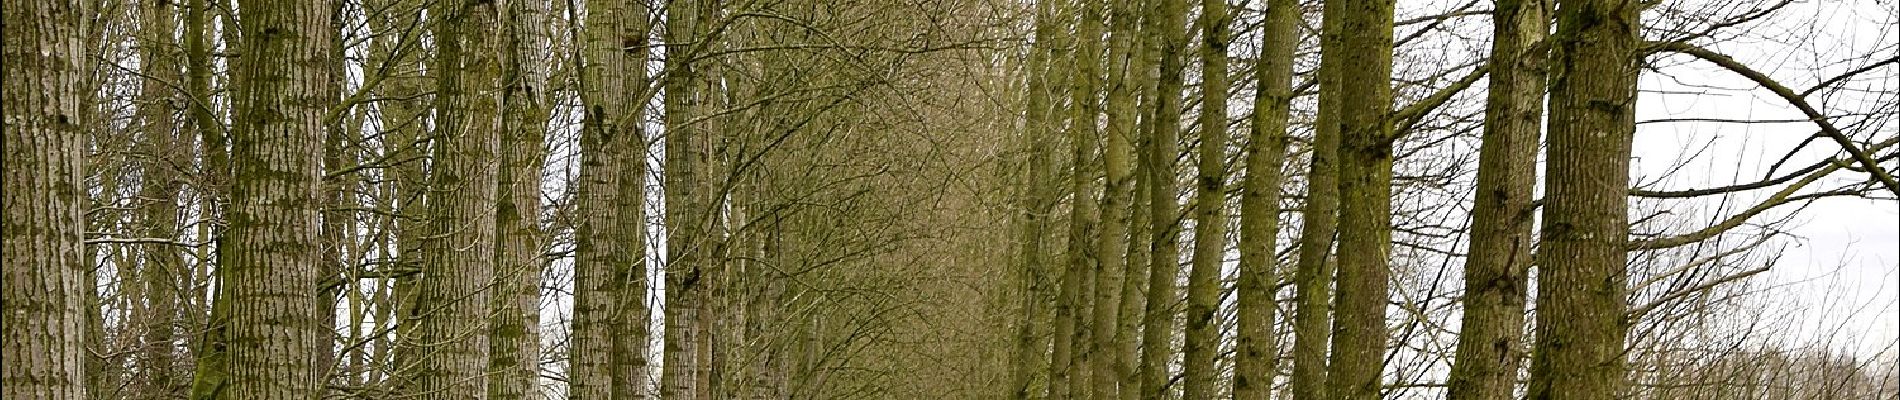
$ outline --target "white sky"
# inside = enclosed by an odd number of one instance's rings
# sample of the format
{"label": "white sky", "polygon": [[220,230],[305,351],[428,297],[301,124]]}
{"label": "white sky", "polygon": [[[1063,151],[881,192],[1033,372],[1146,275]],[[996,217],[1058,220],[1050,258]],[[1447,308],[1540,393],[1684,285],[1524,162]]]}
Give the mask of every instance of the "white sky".
{"label": "white sky", "polygon": [[[1839,330],[1859,337],[1833,337],[1827,345],[1864,355],[1885,351],[1892,357],[1892,346],[1900,337],[1900,296],[1900,201],[1837,198],[1818,201],[1795,215],[1782,240],[1782,256],[1763,280],[1786,285],[1788,297],[1774,300],[1804,309],[1793,314],[1797,326],[1783,331],[1805,340],[1815,333]],[[1798,91],[1849,70],[1896,55],[1895,3],[1860,0],[1805,2],[1791,5],[1768,22],[1733,31],[1749,33],[1710,45],[1707,39],[1696,42],[1730,55]],[[1635,141],[1633,171],[1636,182],[1653,182],[1680,161],[1688,167],[1653,187],[1672,189],[1701,188],[1759,180],[1773,162],[1816,131],[1809,123],[1742,124],[1698,123],[1641,124]],[[1637,120],[1693,117],[1760,120],[1803,118],[1797,110],[1743,77],[1682,55],[1651,59],[1662,73],[1646,72],[1642,78]],[[1869,129],[1860,129],[1857,140],[1878,141],[1893,137],[1900,128],[1896,120],[1896,66],[1891,64],[1864,74],[1845,86],[1885,94],[1851,93],[1811,96],[1825,114],[1879,110]],[[1838,153],[1838,145],[1819,139],[1806,147],[1776,172],[1777,176]],[[1840,170],[1802,193],[1866,178],[1865,174]],[[1776,191],[1774,187],[1732,197],[1724,216]],[[1755,221],[1767,221],[1796,209],[1790,205]],[[1869,53],[1876,54],[1871,60],[1849,57]],[[1900,170],[1900,164],[1885,162],[1887,170]],[[1711,208],[1719,200],[1711,199],[1698,202]],[[1699,158],[1686,153],[1705,146]],[[1705,222],[1717,218],[1704,213]]]}

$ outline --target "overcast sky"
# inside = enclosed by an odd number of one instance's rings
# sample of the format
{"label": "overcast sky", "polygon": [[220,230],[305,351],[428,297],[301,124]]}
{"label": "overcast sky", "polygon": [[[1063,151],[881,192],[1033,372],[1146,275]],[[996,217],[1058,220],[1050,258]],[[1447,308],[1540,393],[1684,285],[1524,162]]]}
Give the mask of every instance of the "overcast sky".
{"label": "overcast sky", "polygon": [[[1783,254],[1763,279],[1786,285],[1790,297],[1776,300],[1804,309],[1794,316],[1800,327],[1783,331],[1804,336],[1837,328],[1856,334],[1856,338],[1834,337],[1830,346],[1864,355],[1884,351],[1891,358],[1900,333],[1900,201],[1837,198],[1818,201],[1799,211],[1792,204],[1757,222],[1795,213],[1785,237],[1769,243]],[[1892,1],[1803,1],[1776,15],[1774,20],[1746,29],[1749,33],[1710,45],[1799,91],[1849,70],[1896,56],[1896,4]],[[1810,123],[1665,123],[1640,125],[1635,144],[1633,170],[1637,182],[1656,182],[1678,163],[1686,163],[1684,169],[1654,186],[1669,189],[1700,188],[1760,180],[1770,165],[1816,131]],[[1800,112],[1745,78],[1684,56],[1652,58],[1660,71],[1643,75],[1638,120],[1697,117],[1760,120],[1802,119]],[[1850,118],[1867,123],[1856,138],[1873,142],[1893,137],[1900,128],[1896,120],[1900,67],[1890,63],[1844,85],[1858,90],[1810,97],[1827,114],[1876,111],[1881,116]],[[1824,139],[1809,144],[1777,171],[1777,176],[1840,153],[1838,146]],[[1751,205],[1777,190],[1772,188],[1727,198],[1727,214]],[[1841,171],[1802,193],[1867,178],[1863,173]],[[1705,211],[1723,204],[1721,198],[1695,202]],[[1889,171],[1900,170],[1900,163],[1883,163]],[[1703,221],[1719,218],[1707,212]],[[1854,56],[1873,54],[1872,60]]]}

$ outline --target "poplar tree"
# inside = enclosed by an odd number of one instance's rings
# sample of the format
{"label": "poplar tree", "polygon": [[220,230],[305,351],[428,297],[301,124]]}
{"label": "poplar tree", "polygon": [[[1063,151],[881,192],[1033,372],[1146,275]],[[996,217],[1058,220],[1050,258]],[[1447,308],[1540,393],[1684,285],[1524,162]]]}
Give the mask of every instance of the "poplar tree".
{"label": "poplar tree", "polygon": [[1340,58],[1336,90],[1341,99],[1335,103],[1341,140],[1338,152],[1340,209],[1334,328],[1327,384],[1329,398],[1351,400],[1373,400],[1382,397],[1383,369],[1387,340],[1385,312],[1389,293],[1393,159],[1392,89],[1391,84],[1394,0],[1352,0],[1328,2],[1324,12],[1341,14],[1327,23],[1338,22],[1339,45],[1323,51],[1336,51]]}
{"label": "poplar tree", "polygon": [[1092,375],[1090,382],[1096,399],[1115,399],[1121,396],[1121,374],[1115,370],[1121,359],[1121,341],[1133,339],[1123,335],[1121,319],[1122,296],[1128,268],[1127,253],[1134,195],[1133,152],[1135,110],[1129,66],[1133,54],[1131,43],[1137,33],[1134,17],[1127,2],[1114,2],[1097,15],[1098,19],[1111,21],[1106,62],[1108,66],[1105,81],[1093,82],[1095,89],[1105,92],[1104,112],[1106,124],[1101,136],[1104,142],[1102,149],[1103,192],[1100,204],[1100,228],[1096,236],[1095,293],[1093,304],[1093,347],[1089,350]]}
{"label": "poplar tree", "polygon": [[1179,271],[1179,208],[1175,164],[1179,152],[1184,62],[1177,49],[1187,46],[1185,1],[1153,1],[1145,30],[1150,54],[1157,56],[1152,106],[1153,113],[1149,151],[1152,164],[1144,167],[1150,175],[1150,222],[1151,246],[1148,290],[1144,310],[1142,351],[1140,367],[1142,398],[1160,398],[1167,395],[1173,349]]}
{"label": "poplar tree", "polygon": [[[577,211],[582,216],[576,230],[576,269],[573,335],[568,349],[571,368],[568,392],[576,399],[621,399],[645,394],[644,371],[619,371],[619,364],[637,364],[643,370],[646,333],[645,282],[628,280],[644,273],[644,222],[638,206],[644,196],[644,139],[639,124],[643,122],[637,95],[645,87],[643,76],[647,11],[637,1],[587,1],[587,19],[578,56],[580,95],[585,114],[581,134],[581,165]],[[639,351],[627,352],[622,342],[640,342]],[[624,379],[619,375],[629,372],[641,379]]]}
{"label": "poplar tree", "polygon": [[1339,52],[1342,27],[1341,12],[1333,11],[1341,1],[1323,2],[1320,42],[1320,65],[1315,73],[1318,87],[1318,107],[1310,149],[1311,154],[1306,179],[1305,201],[1302,206],[1298,256],[1294,277],[1295,293],[1293,364],[1289,385],[1292,396],[1297,399],[1325,398],[1327,385],[1327,357],[1332,327],[1332,285],[1335,267],[1332,256],[1338,221],[1339,194],[1338,187],[1339,172],[1338,159],[1341,130],[1339,106],[1341,85],[1338,75],[1346,65]]}
{"label": "poplar tree", "polygon": [[1293,95],[1291,85],[1300,19],[1299,3],[1294,0],[1274,0],[1267,3],[1260,31],[1262,49],[1254,71],[1257,84],[1253,100],[1249,138],[1245,153],[1245,177],[1242,190],[1236,311],[1237,319],[1233,391],[1235,400],[1264,400],[1270,398],[1280,352],[1274,327],[1277,309],[1277,261],[1274,255],[1278,236],[1281,193],[1287,147],[1288,122]]}
{"label": "poplar tree", "polygon": [[1550,3],[1546,0],[1498,0],[1493,13],[1493,37],[1484,131],[1480,152],[1471,225],[1470,251],[1465,261],[1463,308],[1456,353],[1448,379],[1447,398],[1453,400],[1507,400],[1513,398],[1523,355],[1524,315],[1528,298],[1528,275],[1532,253],[1532,204],[1542,119],[1546,53],[1543,43],[1548,33]]}
{"label": "poplar tree", "polygon": [[1633,139],[1642,3],[1620,0],[1560,0],[1557,4],[1557,31],[1551,38],[1548,156],[1540,239],[1535,342],[1532,353],[1528,394],[1529,399],[1611,399],[1621,395],[1625,380],[1624,344],[1628,335],[1627,270],[1629,165]]}
{"label": "poplar tree", "polygon": [[213,323],[222,325],[221,345],[227,357],[221,369],[212,373],[216,384],[208,393],[220,399],[314,398],[324,388],[320,353],[331,352],[319,319],[331,316],[317,313],[321,258],[319,246],[322,172],[327,115],[337,90],[330,66],[336,34],[331,24],[335,8],[323,4],[247,1],[239,4],[242,27],[241,57],[236,60],[230,137],[232,175],[226,232],[217,255],[218,297],[227,304],[213,309]]}
{"label": "poplar tree", "polygon": [[548,0],[511,0],[498,10],[503,38],[501,47],[502,103],[500,158],[497,180],[495,274],[494,293],[490,298],[493,320],[490,326],[489,391],[488,398],[498,400],[524,398],[536,393],[539,378],[542,255],[545,239],[540,222],[544,138],[547,126],[548,70],[550,42],[547,31]]}
{"label": "poplar tree", "polygon": [[1198,48],[1201,64],[1201,106],[1199,116],[1199,138],[1195,186],[1194,227],[1192,265],[1188,279],[1185,328],[1183,389],[1185,399],[1213,399],[1217,391],[1216,364],[1218,357],[1219,324],[1215,317],[1220,287],[1220,269],[1226,248],[1227,213],[1225,200],[1226,184],[1227,115],[1228,65],[1226,53],[1229,37],[1229,14],[1224,0],[1203,0],[1198,25],[1202,36]]}
{"label": "poplar tree", "polygon": [[1,232],[6,250],[1,262],[0,331],[0,397],[58,400],[88,400],[85,364],[87,293],[91,291],[83,241],[85,135],[88,61],[83,41],[73,39],[87,30],[88,14],[79,2],[52,0],[11,2],[0,10],[0,25],[5,26],[0,55],[0,97],[4,97],[4,197],[5,228]]}
{"label": "poplar tree", "polygon": [[423,238],[422,263],[416,283],[416,302],[409,317],[416,321],[412,380],[403,392],[441,399],[482,399],[488,396],[489,380],[485,374],[490,361],[489,318],[473,317],[488,315],[496,270],[496,221],[503,122],[501,68],[506,47],[500,29],[500,11],[509,6],[504,2],[473,2],[465,3],[436,3],[432,9],[435,52],[435,134],[429,171],[428,235]]}
{"label": "poplar tree", "polygon": [[1010,384],[1007,394],[1011,399],[1024,400],[1036,397],[1033,388],[1038,366],[1043,364],[1048,343],[1042,336],[1042,328],[1052,320],[1049,299],[1053,298],[1048,282],[1052,273],[1047,252],[1053,192],[1048,186],[1052,173],[1057,116],[1052,91],[1051,63],[1056,50],[1051,43],[1058,34],[1052,2],[1043,1],[1035,4],[1034,44],[1029,49],[1029,58],[1025,68],[1028,75],[1025,90],[1022,133],[1026,153],[1020,177],[1017,231],[1020,235],[1016,243],[1019,247],[1016,260],[1021,265],[1017,271],[1021,293],[1022,320],[1017,322]]}

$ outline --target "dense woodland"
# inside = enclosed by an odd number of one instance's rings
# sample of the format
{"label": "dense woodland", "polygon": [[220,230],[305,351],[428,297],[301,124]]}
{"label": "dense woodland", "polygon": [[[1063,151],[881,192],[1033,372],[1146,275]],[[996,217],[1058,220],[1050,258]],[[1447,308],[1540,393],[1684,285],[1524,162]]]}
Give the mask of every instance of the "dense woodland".
{"label": "dense woodland", "polygon": [[[1821,304],[1789,300],[1816,289],[1766,280],[1768,270],[1838,268],[1848,260],[1784,260],[1805,217],[1854,204],[1892,211],[1900,204],[1900,6],[1891,1],[1695,0],[336,0],[9,0],[4,3],[4,339],[0,399],[1239,399],[1670,400],[1893,399],[1900,396],[1900,340],[1876,329],[1897,312],[1892,288],[1867,303],[1823,290]],[[1726,132],[1659,149],[1637,144],[1687,128]],[[1846,281],[1893,280],[1900,267],[1888,258]],[[1895,231],[1890,211],[1835,230]],[[1765,104],[1684,113],[1681,102]],[[1717,143],[1787,142],[1739,151]]]}

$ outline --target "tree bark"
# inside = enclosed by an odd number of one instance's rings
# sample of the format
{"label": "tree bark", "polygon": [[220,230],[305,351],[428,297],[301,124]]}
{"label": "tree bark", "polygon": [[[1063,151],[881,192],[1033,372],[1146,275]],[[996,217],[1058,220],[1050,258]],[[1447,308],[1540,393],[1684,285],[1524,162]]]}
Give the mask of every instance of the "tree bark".
{"label": "tree bark", "polygon": [[5,213],[3,279],[0,307],[0,344],[0,397],[12,399],[87,400],[86,353],[87,296],[93,285],[84,279],[90,269],[83,253],[84,207],[85,114],[87,53],[82,40],[87,16],[76,2],[37,0],[10,3],[0,11],[5,29],[4,46],[0,48],[0,93],[4,93],[4,207]]}
{"label": "tree bark", "polygon": [[664,117],[666,156],[664,174],[667,237],[666,290],[661,397],[668,399],[695,399],[710,395],[711,387],[706,381],[705,337],[703,315],[708,278],[716,273],[711,235],[715,216],[708,183],[712,157],[712,130],[696,119],[708,114],[711,92],[701,66],[690,59],[710,50],[709,26],[719,6],[716,2],[697,0],[667,2],[665,39],[667,46]]}
{"label": "tree bark", "polygon": [[1105,4],[1077,4],[1078,23],[1074,37],[1069,91],[1071,119],[1068,132],[1071,146],[1071,199],[1070,232],[1063,292],[1064,304],[1058,306],[1058,335],[1064,335],[1063,324],[1072,326],[1073,337],[1058,377],[1051,378],[1063,380],[1067,393],[1055,398],[1091,399],[1094,361],[1096,355],[1093,309],[1099,282],[1095,278],[1100,259],[1094,240],[1100,232],[1101,213],[1094,183],[1100,173],[1096,168],[1096,150],[1101,136],[1098,122],[1102,111],[1098,89],[1103,78],[1101,39]]}
{"label": "tree bark", "polygon": [[1393,163],[1391,104],[1392,37],[1394,4],[1393,0],[1357,0],[1328,2],[1326,13],[1340,12],[1340,46],[1326,49],[1340,56],[1338,117],[1341,127],[1339,199],[1340,203],[1338,272],[1336,278],[1335,319],[1328,382],[1329,398],[1349,400],[1374,400],[1381,397],[1383,364],[1387,339],[1385,315],[1388,294],[1391,229],[1391,183]]}
{"label": "tree bark", "polygon": [[[1095,399],[1116,399],[1120,397],[1122,377],[1116,370],[1122,342],[1133,338],[1122,336],[1120,312],[1127,268],[1128,235],[1134,195],[1133,184],[1134,101],[1129,70],[1132,42],[1137,33],[1133,9],[1123,1],[1097,9],[1094,24],[1110,19],[1107,80],[1092,82],[1094,91],[1105,91],[1106,126],[1102,160],[1104,180],[1100,209],[1100,231],[1095,237],[1096,270],[1092,325],[1094,341],[1090,353],[1091,385]],[[1102,75],[1091,74],[1093,80]]]}
{"label": "tree bark", "polygon": [[496,400],[522,399],[539,393],[540,319],[543,236],[540,224],[544,137],[547,123],[547,65],[552,59],[547,52],[550,44],[546,30],[548,1],[542,0],[515,0],[500,9],[505,38],[503,110],[501,125],[501,165],[497,178],[498,202],[496,210],[495,290],[490,299],[493,319],[490,329],[489,388],[488,398]]}
{"label": "tree bark", "polygon": [[219,399],[297,398],[316,397],[322,389],[321,353],[329,351],[320,319],[331,316],[317,313],[322,260],[319,246],[322,168],[326,130],[325,120],[337,91],[329,64],[333,62],[333,6],[311,3],[242,2],[239,6],[244,29],[241,57],[236,60],[231,141],[232,180],[224,248],[218,252],[220,296],[229,303],[215,311],[229,312],[213,319],[223,322],[223,345],[227,353],[223,387],[212,390]]}
{"label": "tree bark", "polygon": [[1464,265],[1464,303],[1456,353],[1447,383],[1448,400],[1510,400],[1513,396],[1524,351],[1523,339],[1531,250],[1533,202],[1545,80],[1546,47],[1542,45],[1548,31],[1550,4],[1545,0],[1500,0],[1493,13],[1493,39],[1484,136],[1480,151],[1476,192],[1472,215],[1470,249]]}
{"label": "tree bark", "polygon": [[583,216],[576,236],[577,246],[575,322],[570,351],[571,369],[569,395],[587,399],[623,399],[645,397],[645,355],[647,307],[645,302],[644,225],[643,217],[645,140],[639,125],[644,121],[638,95],[644,88],[647,11],[639,2],[615,1],[588,1],[588,19],[580,61],[582,101],[587,110],[583,128],[580,212]]}
{"label": "tree bark", "polygon": [[1227,219],[1225,200],[1226,184],[1227,113],[1228,65],[1226,50],[1229,39],[1229,17],[1225,0],[1204,0],[1198,23],[1201,34],[1199,53],[1202,65],[1201,78],[1201,108],[1198,121],[1200,129],[1197,170],[1193,261],[1188,280],[1184,351],[1184,399],[1213,399],[1218,391],[1216,364],[1219,357],[1219,324],[1215,317],[1220,289],[1220,268],[1225,255]]}
{"label": "tree bark", "polygon": [[1536,328],[1528,393],[1529,399],[1610,399],[1618,396],[1624,383],[1624,342],[1627,336],[1627,269],[1629,160],[1634,130],[1634,108],[1640,37],[1640,3],[1620,0],[1566,0],[1558,2],[1557,32],[1553,38],[1549,104],[1550,113],[1546,191],[1540,244]]}
{"label": "tree bark", "polygon": [[1345,64],[1338,52],[1342,24],[1339,13],[1331,11],[1337,2],[1325,2],[1322,14],[1320,67],[1317,72],[1319,106],[1311,145],[1305,202],[1302,206],[1301,230],[1295,276],[1295,301],[1293,361],[1290,389],[1294,399],[1326,399],[1328,346],[1332,332],[1332,283],[1335,273],[1331,257],[1338,220],[1339,197],[1338,184],[1339,174],[1338,157],[1341,135],[1339,106],[1341,83],[1337,75]]}
{"label": "tree bark", "polygon": [[1036,6],[1035,39],[1026,68],[1029,75],[1026,89],[1023,134],[1027,152],[1023,173],[1017,223],[1019,231],[1017,260],[1020,264],[1017,272],[1020,278],[1022,317],[1017,326],[1008,397],[1018,400],[1025,400],[1035,397],[1032,386],[1049,344],[1043,337],[1041,327],[1051,323],[1049,299],[1052,295],[1046,282],[1052,271],[1049,267],[1050,257],[1046,254],[1049,224],[1048,217],[1051,210],[1052,158],[1056,119],[1052,102],[1050,59],[1056,49],[1049,43],[1055,39],[1058,27],[1050,2],[1038,2]]}
{"label": "tree bark", "polygon": [[467,3],[437,3],[434,9],[436,90],[435,99],[437,129],[429,179],[428,236],[423,238],[421,274],[416,281],[416,322],[417,352],[407,393],[438,399],[482,399],[488,395],[487,370],[490,346],[488,315],[495,273],[496,221],[502,113],[501,59],[504,54],[498,11],[508,6],[501,2],[471,2]]}
{"label": "tree bark", "polygon": [[1243,184],[1237,291],[1237,326],[1233,391],[1235,400],[1265,400],[1270,398],[1279,352],[1274,323],[1277,308],[1277,260],[1274,255],[1278,235],[1281,192],[1286,154],[1289,113],[1293,96],[1291,84],[1300,18],[1299,2],[1295,0],[1275,0],[1268,3],[1261,29],[1262,48],[1255,72],[1257,81],[1248,147],[1246,151],[1246,176]]}
{"label": "tree bark", "polygon": [[1159,56],[1154,65],[1158,69],[1154,85],[1152,136],[1149,151],[1153,164],[1146,167],[1150,177],[1150,241],[1151,245],[1148,287],[1144,311],[1141,371],[1141,397],[1149,399],[1163,398],[1169,391],[1169,365],[1173,355],[1174,324],[1179,300],[1178,293],[1180,216],[1175,161],[1179,155],[1184,61],[1176,50],[1187,46],[1185,1],[1155,1],[1148,17],[1147,35],[1148,54]]}

